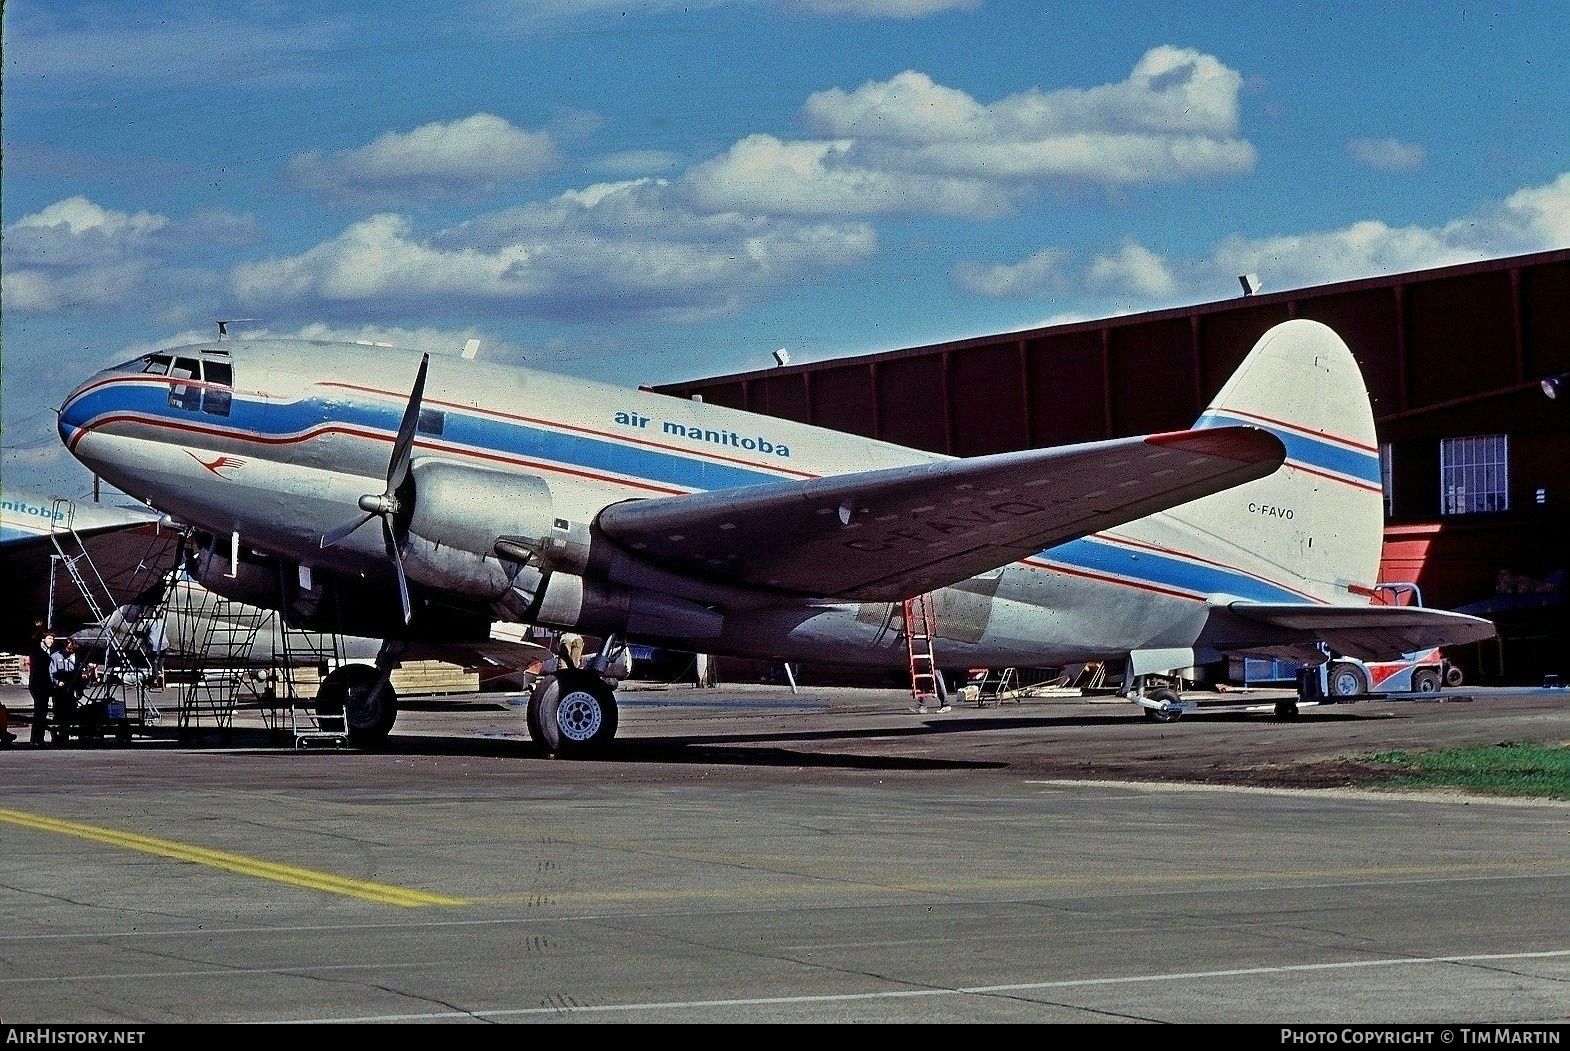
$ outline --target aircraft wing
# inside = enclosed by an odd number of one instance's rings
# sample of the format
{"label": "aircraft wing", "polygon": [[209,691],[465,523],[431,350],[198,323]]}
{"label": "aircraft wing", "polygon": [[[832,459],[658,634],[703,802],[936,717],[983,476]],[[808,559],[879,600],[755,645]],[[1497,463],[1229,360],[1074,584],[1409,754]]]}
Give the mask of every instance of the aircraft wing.
{"label": "aircraft wing", "polygon": [[1394,659],[1402,654],[1435,647],[1466,644],[1493,638],[1497,629],[1491,621],[1465,614],[1414,606],[1368,606],[1350,607],[1301,604],[1274,604],[1234,601],[1226,607],[1230,613],[1254,625],[1263,626],[1267,632],[1303,637],[1308,635],[1327,644],[1332,651],[1367,661]]}
{"label": "aircraft wing", "polygon": [[80,539],[156,524],[161,517],[147,507],[136,505],[105,505],[83,502],[61,502],[58,507],[50,505],[47,498],[12,497],[8,494],[6,509],[0,509],[0,547],[12,552],[52,546],[55,529],[51,528],[51,518],[57,519],[59,534],[69,543],[72,529]]}
{"label": "aircraft wing", "polygon": [[1176,432],[1045,449],[939,461],[889,469],[617,503],[602,511],[596,523],[605,536],[643,559],[678,572],[730,584],[838,600],[899,601],[1011,563],[1055,545],[1268,475],[1284,461],[1284,445],[1266,430],[1240,426]]}

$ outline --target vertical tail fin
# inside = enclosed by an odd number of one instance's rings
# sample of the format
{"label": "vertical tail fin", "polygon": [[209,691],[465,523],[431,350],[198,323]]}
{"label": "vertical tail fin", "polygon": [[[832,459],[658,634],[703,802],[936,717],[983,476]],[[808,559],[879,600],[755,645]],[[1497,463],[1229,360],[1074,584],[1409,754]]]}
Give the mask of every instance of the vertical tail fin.
{"label": "vertical tail fin", "polygon": [[1383,506],[1379,454],[1372,413],[1364,381],[1353,355],[1332,329],[1311,320],[1291,320],[1267,331],[1195,424],[1196,428],[1241,424],[1259,426],[1274,432],[1287,447],[1287,462],[1272,475],[1154,516],[1139,528],[1140,538],[1178,552],[1220,571],[1214,578],[1216,590],[1244,599],[1368,604],[1378,575],[1383,536]]}

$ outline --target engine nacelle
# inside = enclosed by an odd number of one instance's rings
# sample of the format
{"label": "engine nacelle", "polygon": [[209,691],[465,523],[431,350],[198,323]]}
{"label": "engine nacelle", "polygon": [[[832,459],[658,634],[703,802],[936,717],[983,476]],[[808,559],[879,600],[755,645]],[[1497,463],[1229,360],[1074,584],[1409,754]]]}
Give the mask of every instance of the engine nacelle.
{"label": "engine nacelle", "polygon": [[526,616],[532,622],[563,629],[569,628],[593,634],[625,633],[644,638],[696,639],[717,637],[723,629],[723,616],[710,608],[687,600],[643,589],[611,584],[568,573],[554,572],[546,577],[534,608]]}
{"label": "engine nacelle", "polygon": [[440,461],[425,461],[413,467],[415,498],[404,555],[405,569],[413,580],[492,602],[503,600],[511,607],[530,604],[545,575],[555,567],[578,572],[588,563],[589,536],[588,523],[557,517],[551,486],[539,476],[514,474]]}
{"label": "engine nacelle", "polygon": [[517,537],[528,547],[542,546],[553,533],[553,499],[549,485],[542,478],[532,475],[518,475],[438,461],[416,463],[413,474],[416,497],[408,528],[410,534],[437,548],[452,548],[488,557],[498,537]]}

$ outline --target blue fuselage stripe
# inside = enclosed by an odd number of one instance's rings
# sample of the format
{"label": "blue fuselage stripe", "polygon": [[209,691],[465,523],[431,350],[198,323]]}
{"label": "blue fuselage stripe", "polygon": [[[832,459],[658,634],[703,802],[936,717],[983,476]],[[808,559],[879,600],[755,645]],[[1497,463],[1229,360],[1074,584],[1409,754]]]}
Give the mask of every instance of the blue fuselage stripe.
{"label": "blue fuselage stripe", "polygon": [[1178,554],[1157,552],[1143,547],[1135,550],[1095,537],[1087,537],[1065,543],[1042,553],[1041,558],[1087,571],[1133,579],[1145,583],[1202,595],[1221,594],[1267,602],[1302,602],[1302,594],[1229,568],[1193,561]]}
{"label": "blue fuselage stripe", "polygon": [[[695,448],[692,457],[658,448],[628,444],[515,420],[506,420],[444,406],[445,422],[440,442],[460,454],[467,449],[487,458],[518,457],[608,473],[671,488],[716,490],[782,480],[782,473],[703,459],[708,450]],[[141,382],[109,383],[86,392],[68,405],[60,420],[61,434],[68,437],[99,418],[125,414],[166,421],[173,427],[201,426],[231,435],[235,441],[287,447],[292,439],[324,427],[379,432],[392,437],[401,419],[401,407],[335,398],[329,400],[263,401],[236,394],[227,417],[170,408],[165,387]],[[1086,571],[1199,594],[1223,593],[1266,601],[1303,601],[1301,595],[1235,570],[1192,561],[1179,555],[1133,550],[1087,537],[1042,552],[1039,558]],[[1378,483],[1378,460],[1278,430],[1291,455],[1330,470],[1365,478],[1364,459],[1373,462],[1372,481]],[[1227,422],[1208,416],[1211,427]]]}

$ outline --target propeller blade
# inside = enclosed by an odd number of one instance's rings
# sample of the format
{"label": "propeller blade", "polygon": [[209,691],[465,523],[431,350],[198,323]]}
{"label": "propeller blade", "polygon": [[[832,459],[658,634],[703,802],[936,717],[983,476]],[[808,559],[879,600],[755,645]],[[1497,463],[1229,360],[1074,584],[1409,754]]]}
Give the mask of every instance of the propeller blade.
{"label": "propeller blade", "polygon": [[395,442],[389,463],[386,493],[392,496],[406,480],[409,472],[413,440],[418,422],[427,372],[429,355],[423,353],[416,379]]}
{"label": "propeller blade", "polygon": [[384,517],[383,522],[384,539],[391,554],[395,567],[401,602],[404,626],[408,627],[412,620],[412,608],[407,579],[400,551],[394,535],[391,523]]}
{"label": "propeller blade", "polygon": [[373,512],[368,512],[355,522],[339,527],[324,535],[320,539],[320,548],[324,549],[338,543],[377,515]]}

